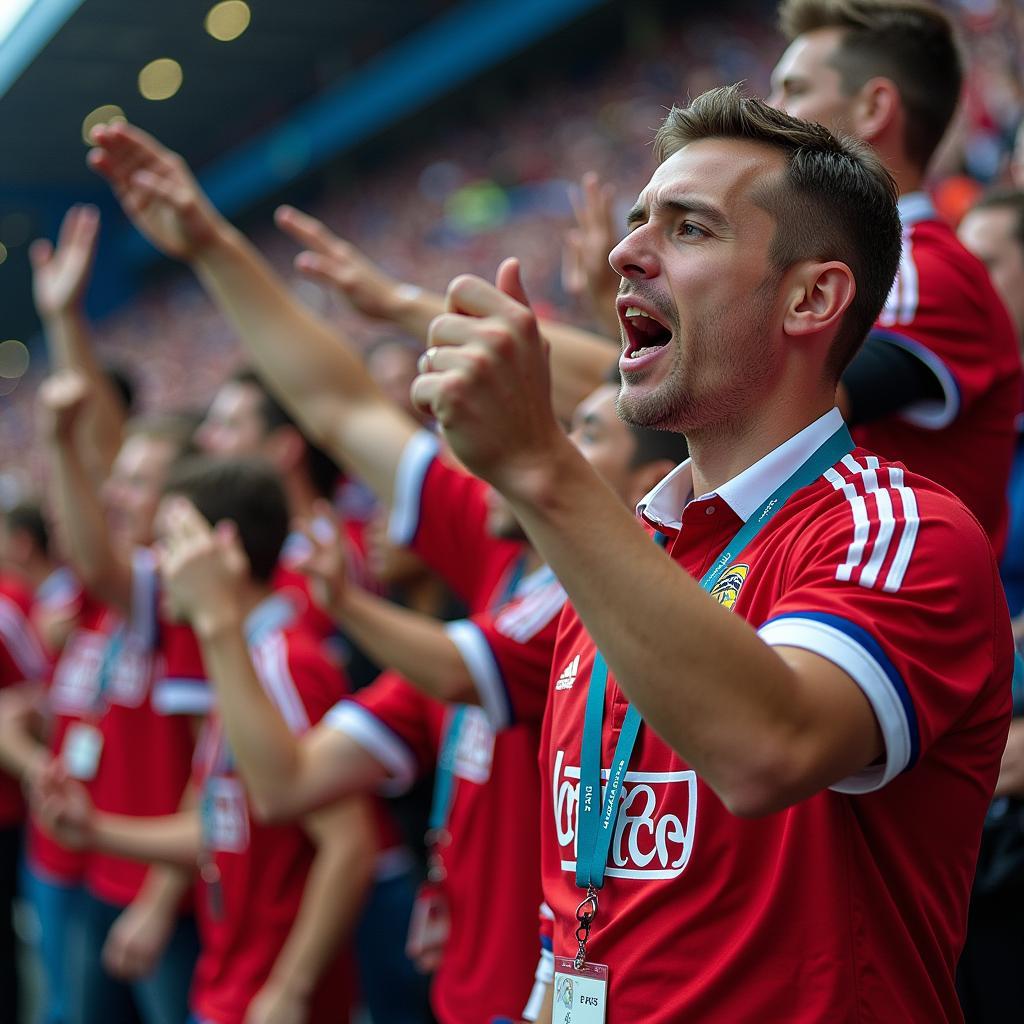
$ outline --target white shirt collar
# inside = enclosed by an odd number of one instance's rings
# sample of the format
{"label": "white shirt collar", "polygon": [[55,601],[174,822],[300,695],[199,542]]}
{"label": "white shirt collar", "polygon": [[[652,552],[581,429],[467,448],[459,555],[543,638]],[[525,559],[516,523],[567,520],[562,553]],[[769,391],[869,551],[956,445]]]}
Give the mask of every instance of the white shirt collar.
{"label": "white shirt collar", "polygon": [[[842,426],[843,420],[838,408],[833,408],[716,490],[695,500],[703,501],[717,496],[723,500],[744,523],[802,464]],[[672,471],[643,498],[637,507],[637,513],[654,526],[677,531],[681,528],[683,508],[693,499],[691,460],[687,460]]]}
{"label": "white shirt collar", "polygon": [[934,220],[938,218],[935,208],[929,195],[923,191],[915,191],[899,197],[897,205],[902,227],[906,229],[921,221]]}

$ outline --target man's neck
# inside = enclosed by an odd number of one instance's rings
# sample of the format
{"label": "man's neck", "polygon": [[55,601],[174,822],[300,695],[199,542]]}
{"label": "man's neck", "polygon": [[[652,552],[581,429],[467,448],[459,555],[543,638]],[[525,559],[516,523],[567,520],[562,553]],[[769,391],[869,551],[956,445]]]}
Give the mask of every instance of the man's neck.
{"label": "man's neck", "polygon": [[695,497],[716,491],[830,410],[835,403],[834,394],[823,393],[813,401],[783,401],[777,398],[766,407],[749,410],[731,420],[714,424],[706,429],[687,433],[692,469],[693,492]]}

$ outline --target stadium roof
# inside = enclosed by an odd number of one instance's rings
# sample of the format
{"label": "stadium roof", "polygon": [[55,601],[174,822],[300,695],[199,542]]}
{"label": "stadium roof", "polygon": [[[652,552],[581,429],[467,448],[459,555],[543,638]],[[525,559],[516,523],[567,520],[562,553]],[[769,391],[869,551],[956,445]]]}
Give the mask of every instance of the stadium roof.
{"label": "stadium roof", "polygon": [[[83,121],[95,108],[114,105],[187,157],[218,204],[235,215],[415,110],[454,89],[606,0],[281,0],[230,0],[231,6],[251,8],[249,27],[232,42],[217,41],[203,26],[214,0],[34,0],[0,39],[0,238],[10,254],[0,267],[0,337],[30,337],[37,327],[28,299],[30,282],[24,242],[40,234],[53,234],[64,209],[75,201],[92,201],[111,209],[108,191],[86,167]],[[115,237],[105,240],[99,288],[109,298],[127,293],[130,277],[152,254],[110,209]],[[140,91],[140,70],[161,58],[180,66],[180,85],[167,100],[145,99]],[[0,11],[26,0],[0,0]]]}

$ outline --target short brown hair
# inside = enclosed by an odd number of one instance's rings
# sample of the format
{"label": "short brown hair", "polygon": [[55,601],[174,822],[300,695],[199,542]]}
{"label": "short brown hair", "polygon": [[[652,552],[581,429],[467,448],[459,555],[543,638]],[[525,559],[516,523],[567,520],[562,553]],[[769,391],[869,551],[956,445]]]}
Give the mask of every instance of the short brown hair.
{"label": "short brown hair", "polygon": [[840,76],[843,91],[851,96],[873,77],[886,77],[896,85],[907,112],[905,139],[906,156],[922,169],[926,167],[947,129],[955,111],[961,89],[963,73],[952,24],[947,16],[933,4],[917,0],[783,0],[778,10],[781,30],[789,40],[818,29],[834,28],[843,30],[841,41],[830,62]]}
{"label": "short brown hair", "polygon": [[657,158],[662,161],[692,142],[708,139],[738,139],[772,148],[786,155],[786,169],[782,179],[759,186],[753,200],[775,218],[777,227],[769,255],[775,269],[781,273],[800,261],[841,261],[849,267],[856,282],[856,292],[833,343],[825,370],[837,380],[862,343],[887,298],[898,266],[902,244],[895,181],[869,146],[852,139],[838,138],[819,125],[796,119],[756,99],[743,96],[738,85],[706,91],[685,108],[673,108],[654,138]]}
{"label": "short brown hair", "polygon": [[253,579],[260,582],[270,582],[276,568],[280,553],[289,532],[288,506],[279,476],[269,463],[259,457],[222,457],[198,455],[183,459],[172,469],[164,489],[164,494],[181,496],[190,500],[212,526],[225,519],[235,523],[240,541],[249,561]]}

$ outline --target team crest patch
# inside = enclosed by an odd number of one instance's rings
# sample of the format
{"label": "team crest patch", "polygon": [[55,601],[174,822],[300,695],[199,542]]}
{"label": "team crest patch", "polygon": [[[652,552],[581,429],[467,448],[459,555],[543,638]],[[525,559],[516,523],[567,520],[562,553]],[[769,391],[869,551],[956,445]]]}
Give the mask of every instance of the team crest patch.
{"label": "team crest patch", "polygon": [[711,596],[727,609],[732,609],[737,599],[739,591],[749,571],[749,565],[740,563],[729,566],[711,590]]}

